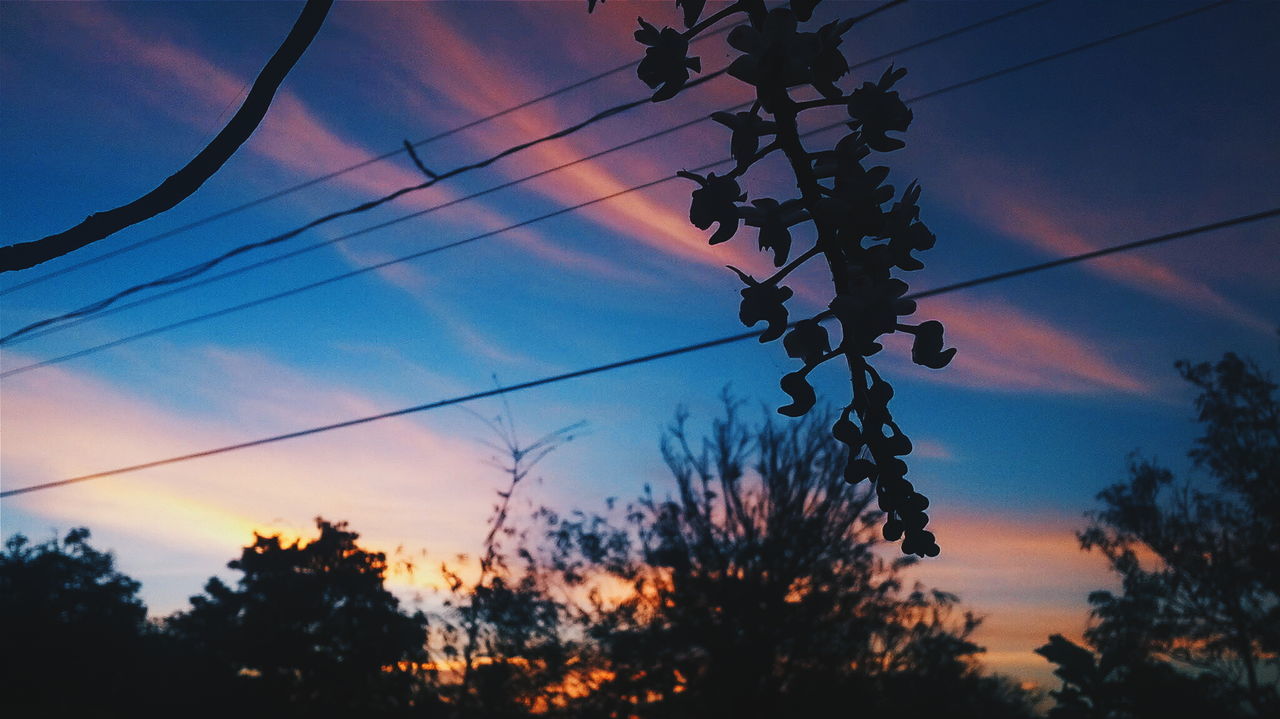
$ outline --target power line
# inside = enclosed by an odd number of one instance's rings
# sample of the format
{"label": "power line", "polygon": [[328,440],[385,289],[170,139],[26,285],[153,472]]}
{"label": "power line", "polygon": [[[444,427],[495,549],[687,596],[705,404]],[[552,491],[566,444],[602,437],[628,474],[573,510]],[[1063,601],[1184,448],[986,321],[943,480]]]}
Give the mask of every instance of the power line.
{"label": "power line", "polygon": [[[100,300],[71,311],[31,323],[0,338],[0,344],[51,324],[88,315],[104,310],[121,299],[148,289],[178,283],[199,275],[230,259],[245,253],[284,242],[306,231],[341,218],[367,212],[408,194],[429,188],[441,182],[468,172],[488,167],[499,160],[539,144],[568,136],[595,123],[651,102],[649,96],[641,99],[617,105],[599,112],[583,121],[545,136],[510,147],[483,160],[463,165],[437,175],[420,184],[402,188],[383,196],[346,209],[327,214],[298,227],[263,240],[241,245],[212,258],[153,280],[132,286]],[[685,87],[694,87],[717,78],[727,72],[727,67],[690,81]]]}
{"label": "power line", "polygon": [[[677,179],[675,174],[507,226],[502,228],[346,272],[266,296],[123,337],[118,339],[1,372],[0,379],[85,356],[158,334],[248,309],[380,269],[467,244],[555,217],[627,194]],[[908,104],[931,98],[1055,59],[1098,46],[1112,40],[1132,35],[1231,1],[1221,0],[1097,40],[1092,41],[968,80],[955,83],[906,100]],[[340,239],[378,229],[409,219],[412,215],[407,215],[367,228]],[[840,121],[804,133],[805,138],[842,127],[847,123]],[[732,161],[725,158],[691,169],[698,172]]]}
{"label": "power line", "polygon": [[[641,364],[759,337],[764,331],[749,331],[565,373],[387,412],[224,446],[192,453],[60,480],[0,491],[0,498],[24,494],[230,452],[435,409],[499,395],[506,394]],[[1054,260],[1018,268],[907,295],[903,299],[919,299],[948,293],[1156,244],[1280,216],[1280,206],[1271,209]]]}
{"label": "power line", "polygon": [[[0,296],[82,268],[167,238],[173,237],[204,225],[373,164],[383,161],[480,125],[637,66],[642,62],[637,59],[583,79],[494,113],[476,119],[424,139],[406,143],[401,147],[288,187],[117,249],[76,263],[0,290]],[[855,24],[908,1],[908,0],[890,0],[852,19]],[[691,45],[729,32],[735,25],[728,25],[699,35]],[[1001,15],[1008,16],[1045,4],[1054,0],[1041,0]],[[689,83],[685,87],[692,87],[726,72],[722,70]],[[648,98],[628,105],[627,110],[646,103]]]}
{"label": "power line", "polygon": [[[407,152],[406,147],[401,147],[353,164],[281,189],[241,204],[223,210],[108,252],[44,274],[0,290],[0,296],[26,288],[168,238],[176,236],[210,223],[239,213],[254,207],[291,194]],[[415,148],[427,145],[550,99],[637,66],[641,60],[637,59],[574,82],[491,114],[473,120],[409,144]],[[731,26],[717,29],[695,39],[695,43],[731,31]]]}
{"label": "power line", "polygon": [[[215,257],[150,281],[132,286],[107,297],[74,310],[30,323],[0,338],[0,346],[49,325],[99,313],[126,297],[148,289],[180,283],[204,273],[227,260],[250,251],[284,242],[308,230],[340,218],[366,212],[409,193],[428,188],[439,182],[467,172],[486,167],[502,158],[544,142],[564,137],[602,120],[649,103],[648,97],[606,109],[575,125],[535,140],[517,145],[484,160],[459,167],[439,175],[433,175],[427,182],[404,188],[385,196],[342,211],[331,213],[296,228],[261,241],[241,245]],[[1041,1],[1006,12],[894,52],[890,55],[914,49],[1039,6],[1050,0]],[[906,0],[892,0],[852,19],[857,23]],[[727,72],[727,67],[702,76],[687,84],[685,88],[692,88],[717,78]],[[882,57],[861,62],[857,67],[876,61]]]}
{"label": "power line", "polygon": [[[700,115],[690,120],[557,166],[544,170],[378,224],[201,279],[121,305],[116,305],[40,330],[30,325],[0,339],[0,345],[18,344],[62,331],[86,322],[147,304],[288,259],[410,219],[418,217],[547,175],[562,169],[646,142],[709,120],[708,116]],[[850,65],[850,71],[930,45],[994,23],[1054,1],[1050,0],[1040,0],[1000,13],[952,30]],[[731,112],[746,108],[749,101],[725,110]]]}

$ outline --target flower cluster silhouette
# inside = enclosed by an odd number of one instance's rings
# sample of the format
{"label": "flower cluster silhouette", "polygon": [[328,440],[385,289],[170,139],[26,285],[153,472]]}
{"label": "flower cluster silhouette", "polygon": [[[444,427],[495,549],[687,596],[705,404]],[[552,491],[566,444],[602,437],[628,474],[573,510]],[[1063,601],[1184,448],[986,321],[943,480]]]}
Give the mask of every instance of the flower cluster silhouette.
{"label": "flower cluster silhouette", "polygon": [[[925,267],[915,253],[933,248],[936,237],[920,219],[920,186],[912,181],[900,195],[887,183],[889,168],[871,164],[873,155],[897,151],[906,145],[898,135],[908,129],[914,116],[894,87],[907,73],[890,65],[877,80],[846,93],[837,84],[851,69],[841,50],[842,39],[858,19],[834,20],[808,32],[801,26],[811,21],[819,0],[798,0],[769,10],[761,0],[739,0],[703,19],[705,0],[676,0],[687,29],[658,28],[641,18],[634,38],[648,48],[637,72],[659,102],[675,97],[701,67],[700,58],[688,56],[690,41],[722,20],[747,20],[727,33],[727,44],[739,53],[727,73],[754,88],[756,100],[748,112],[716,112],[711,118],[731,131],[730,148],[735,167],[724,175],[678,172],[695,183],[688,217],[695,228],[712,231],[710,245],[731,241],[744,226],[756,228],[759,249],[772,253],[776,273],[760,280],[730,265],[743,284],[739,318],[748,328],[765,323],[760,342],[783,340],[784,351],[803,365],[781,378],[780,387],[792,400],[777,411],[792,418],[807,414],[818,400],[808,376],[822,364],[842,357],[849,370],[852,396],[832,428],[832,437],[849,447],[844,479],[851,484],[872,481],[881,510],[885,513],[884,538],[901,543],[903,553],[934,557],[940,552],[934,534],[927,530],[929,500],[905,477],[912,443],[888,410],[894,389],[867,360],[882,349],[881,336],[898,331],[913,335],[912,361],[933,370],[947,366],[957,349],[945,347],[942,323],[932,320],[911,324],[906,321],[918,308],[907,296],[909,285],[896,275]],[[835,293],[827,309],[812,317],[793,320],[787,304],[795,292],[782,282],[801,265],[820,257],[828,267]],[[738,182],[755,164],[775,152],[784,155],[794,177],[798,197],[748,197]],[[802,143],[799,119],[804,112],[843,105],[848,115],[848,132],[829,149],[809,150]],[[793,259],[794,227],[812,224],[813,246]],[[832,318],[839,326],[839,339],[835,342],[822,322]],[[798,100],[792,93],[813,94],[817,97]]]}

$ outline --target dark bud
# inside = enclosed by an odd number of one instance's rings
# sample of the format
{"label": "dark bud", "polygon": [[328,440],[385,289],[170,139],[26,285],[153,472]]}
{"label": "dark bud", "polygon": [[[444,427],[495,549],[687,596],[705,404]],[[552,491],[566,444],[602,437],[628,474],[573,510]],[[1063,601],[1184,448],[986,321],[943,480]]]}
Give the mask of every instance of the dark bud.
{"label": "dark bud", "polygon": [[933,320],[925,322],[914,328],[915,339],[912,348],[912,360],[917,364],[933,369],[941,369],[947,366],[957,352],[956,348],[944,349],[943,333],[944,327],[940,322]]}
{"label": "dark bud", "polygon": [[897,541],[903,535],[903,527],[902,522],[893,518],[889,518],[885,523],[882,532],[885,540],[890,542]]}
{"label": "dark bud", "polygon": [[904,512],[923,512],[929,507],[929,501],[924,495],[917,493],[913,493],[904,498],[901,505]]}
{"label": "dark bud", "polygon": [[877,468],[873,462],[864,458],[851,456],[845,468],[844,477],[845,481],[850,484],[856,484],[866,479],[875,479],[877,475]]}
{"label": "dark bud", "polygon": [[840,418],[832,427],[832,436],[838,441],[848,446],[852,452],[856,453],[863,443],[863,438],[860,430],[849,418],[847,411]]}
{"label": "dark bud", "polygon": [[811,19],[814,10],[821,0],[792,0],[790,6],[797,19],[802,22],[806,22]]}
{"label": "dark bud", "polygon": [[693,191],[689,217],[692,224],[700,229],[705,230],[718,223],[717,229],[709,240],[712,245],[727,241],[736,233],[739,225],[739,210],[735,203],[747,199],[736,181],[729,177],[718,177],[712,172],[705,177],[683,170],[676,173],[680,176],[698,182],[701,188]]}
{"label": "dark bud", "polygon": [[808,412],[816,404],[816,395],[814,390],[807,380],[805,371],[802,370],[785,375],[780,382],[780,386],[792,399],[792,403],[781,407],[777,411],[781,414],[793,417],[799,417]]}
{"label": "dark bud", "polygon": [[910,532],[920,531],[928,524],[928,515],[923,512],[903,512],[903,524],[906,530]]}
{"label": "dark bud", "polygon": [[706,0],[676,0],[677,6],[682,7],[684,12],[683,17],[686,28],[691,28],[696,24],[705,5]]}
{"label": "dark bud", "polygon": [[860,123],[863,139],[871,149],[882,152],[892,151],[905,146],[904,142],[896,138],[887,137],[888,131],[906,131],[914,115],[900,97],[897,91],[889,91],[890,87],[907,72],[903,69],[895,70],[891,65],[877,84],[865,83],[851,94],[847,107],[850,116]]}
{"label": "dark bud", "polygon": [[688,41],[677,31],[668,27],[660,31],[640,18],[639,22],[642,27],[633,34],[636,40],[648,46],[643,59],[637,69],[637,76],[652,89],[657,89],[651,99],[655,102],[666,100],[676,95],[689,79],[689,70],[701,72],[700,60],[695,57],[687,57]]}
{"label": "dark bud", "polygon": [[731,154],[740,168],[749,165],[759,148],[759,140],[762,135],[773,133],[776,129],[775,123],[764,120],[754,113],[748,112],[729,113],[725,112],[712,113],[712,119],[730,128],[733,132],[731,139]]}
{"label": "dark bud", "polygon": [[758,282],[753,278],[734,267],[730,267],[747,285],[741,292],[742,298],[739,317],[744,326],[751,327],[762,321],[769,323],[767,329],[761,336],[760,341],[765,342],[776,340],[785,333],[788,323],[788,312],[784,304],[793,294],[792,289]]}
{"label": "dark bud", "polygon": [[801,359],[807,367],[817,365],[822,357],[831,351],[829,338],[827,330],[815,320],[807,320],[799,323],[784,337],[784,347],[789,357]]}
{"label": "dark bud", "polygon": [[760,228],[758,239],[761,251],[772,250],[774,254],[774,265],[779,268],[787,262],[793,238],[788,227],[804,220],[806,216],[802,203],[796,200],[789,200],[781,204],[771,198],[762,198],[752,201],[752,206],[738,208],[740,215],[747,225]]}
{"label": "dark bud", "polygon": [[816,45],[810,67],[812,75],[811,84],[825,97],[831,99],[839,98],[843,93],[834,83],[851,69],[839,47],[842,42],[842,36],[852,25],[850,20],[831,22],[821,28],[815,35]]}

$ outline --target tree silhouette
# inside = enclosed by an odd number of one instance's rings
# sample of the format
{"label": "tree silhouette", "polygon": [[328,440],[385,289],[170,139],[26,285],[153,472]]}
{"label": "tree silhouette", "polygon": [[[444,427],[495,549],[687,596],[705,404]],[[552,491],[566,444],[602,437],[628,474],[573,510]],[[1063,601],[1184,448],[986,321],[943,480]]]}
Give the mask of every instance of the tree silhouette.
{"label": "tree silhouette", "polygon": [[345,524],[317,520],[320,536],[307,543],[284,544],[278,536],[258,536],[229,567],[243,574],[234,590],[215,577],[208,581],[204,595],[192,597],[192,608],[168,619],[167,628],[197,655],[212,661],[224,678],[234,679],[241,696],[261,708],[282,711],[356,714],[361,716],[400,715],[419,705],[431,705],[431,698],[419,696],[417,675],[423,670],[426,620],[422,613],[406,614],[384,584],[387,565],[385,554],[363,550]]}
{"label": "tree silhouette", "polygon": [[[738,54],[727,74],[753,87],[757,99],[747,112],[713,114],[713,119],[731,129],[730,149],[737,166],[723,175],[678,173],[696,184],[688,217],[702,231],[716,226],[710,245],[730,241],[743,224],[758,228],[758,247],[773,254],[776,273],[759,280],[731,266],[744,285],[739,318],[748,327],[766,323],[760,342],[782,339],[788,356],[802,361],[803,367],[782,377],[781,388],[793,400],[777,411],[792,418],[806,414],[818,399],[807,378],[816,367],[841,357],[849,370],[852,398],[832,428],[832,437],[849,447],[843,475],[851,485],[869,479],[885,517],[883,536],[892,542],[902,538],[902,553],[936,557],[940,549],[926,526],[928,501],[905,477],[911,443],[887,408],[894,390],[866,360],[883,348],[878,339],[891,332],[913,334],[912,361],[937,370],[947,365],[957,350],[944,348],[942,323],[930,320],[912,326],[903,319],[915,312],[916,302],[904,298],[909,286],[894,274],[925,267],[913,253],[933,248],[936,236],[919,220],[921,187],[912,181],[888,210],[896,190],[886,183],[888,167],[863,165],[872,153],[887,153],[906,146],[895,134],[907,130],[914,116],[893,87],[907,72],[890,66],[878,79],[848,93],[836,84],[850,71],[840,47],[845,34],[860,20],[897,3],[890,2],[857,18],[832,21],[809,33],[798,29],[810,20],[820,0],[800,0],[768,10],[762,0],[738,0],[700,21],[706,0],[677,0],[687,30],[658,29],[641,18],[634,38],[647,47],[637,75],[654,91],[653,102],[672,99],[701,67],[700,58],[688,56],[689,42],[721,21],[741,14],[749,22],[730,31],[726,41]],[[824,260],[836,292],[827,309],[810,318],[792,322],[786,303],[795,293],[781,282],[809,260]],[[738,182],[755,163],[779,152],[790,167],[799,197],[747,199]],[[814,151],[804,147],[800,115],[830,107],[845,108],[849,132],[830,149]],[[811,247],[790,260],[796,232],[812,237]],[[835,318],[841,331],[834,344],[822,321]]]}
{"label": "tree silhouette", "polygon": [[1173,473],[1150,460],[1133,458],[1128,481],[1110,486],[1097,496],[1103,505],[1079,537],[1083,548],[1099,550],[1122,580],[1121,594],[1098,590],[1089,596],[1097,623],[1084,635],[1091,650],[1057,636],[1037,651],[1056,664],[1063,682],[1054,716],[1065,717],[1252,715],[1262,717],[1280,714],[1280,585],[1276,557],[1280,555],[1280,414],[1275,383],[1255,364],[1230,353],[1217,363],[1177,363],[1181,376],[1201,390],[1195,404],[1203,431],[1189,454],[1196,468],[1208,475],[1175,487]]}
{"label": "tree silhouette", "polygon": [[812,416],[781,427],[768,420],[753,428],[741,420],[739,404],[728,399],[726,414],[699,445],[690,435],[683,412],[666,435],[662,450],[676,482],[674,495],[661,500],[649,492],[627,508],[626,519],[542,510],[549,544],[545,565],[567,596],[581,599],[572,610],[589,642],[575,664],[578,684],[592,688],[568,707],[572,716],[700,717],[711,716],[825,716],[838,709],[898,716],[1029,717],[1029,697],[1003,679],[979,675],[974,659],[982,650],[970,638],[980,619],[959,609],[954,595],[922,588],[903,590],[901,570],[916,561],[912,556],[889,562],[875,551],[880,544],[873,490],[852,491],[843,481],[844,449],[827,441],[825,429]]}
{"label": "tree silhouette", "polygon": [[0,675],[0,702],[17,716],[66,716],[91,709],[105,716],[124,715],[140,701],[137,675],[144,665],[146,607],[136,595],[141,584],[116,570],[113,557],[90,546],[88,529],[76,528],[63,537],[32,545],[21,533],[8,538],[0,555],[0,644],[3,648],[4,668]]}

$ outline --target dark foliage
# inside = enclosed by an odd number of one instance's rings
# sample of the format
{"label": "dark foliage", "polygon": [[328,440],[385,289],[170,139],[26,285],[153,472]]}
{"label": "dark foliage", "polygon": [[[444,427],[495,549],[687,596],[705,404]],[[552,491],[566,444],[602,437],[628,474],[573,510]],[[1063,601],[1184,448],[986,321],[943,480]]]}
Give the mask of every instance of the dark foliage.
{"label": "dark foliage", "polygon": [[1196,467],[1206,475],[1178,487],[1171,472],[1150,460],[1133,459],[1128,481],[1108,487],[1098,497],[1104,505],[1080,537],[1083,548],[1100,550],[1123,582],[1121,594],[1098,590],[1089,597],[1096,623],[1086,634],[1087,649],[1056,635],[1039,652],[1059,667],[1057,674],[1065,681],[1053,717],[1068,717],[1275,716],[1280,713],[1280,600],[1276,558],[1280,553],[1280,414],[1274,382],[1254,364],[1229,353],[1219,363],[1177,364],[1183,377],[1201,390],[1195,406],[1204,432],[1189,453]]}
{"label": "dark foliage", "polygon": [[193,597],[191,609],[167,619],[167,630],[191,652],[202,658],[219,681],[233,686],[238,700],[276,711],[358,714],[362,716],[399,715],[420,704],[430,704],[430,698],[419,697],[418,675],[424,668],[425,616],[401,611],[398,600],[383,587],[387,565],[385,555],[364,550],[355,543],[358,536],[343,524],[316,520],[321,535],[308,543],[283,544],[279,536],[260,536],[227,566],[244,574],[234,589],[216,578],[209,579],[205,594]]}
{"label": "dark foliage", "polygon": [[918,587],[905,591],[900,573],[914,558],[889,561],[879,556],[873,491],[852,491],[843,480],[844,450],[826,440],[826,430],[810,416],[781,428],[768,420],[753,428],[742,421],[737,403],[729,402],[727,413],[700,444],[691,437],[681,415],[662,444],[675,480],[675,495],[661,500],[649,492],[628,507],[625,516],[541,511],[549,543],[533,571],[543,586],[559,586],[574,601],[561,608],[578,626],[581,639],[565,681],[581,688],[580,696],[560,696],[558,706],[568,716],[703,717],[829,716],[856,707],[859,714],[905,717],[1029,717],[1031,697],[1003,679],[980,675],[975,658],[982,650],[970,638],[980,619],[958,608],[955,596]]}
{"label": "dark foliage", "polygon": [[90,547],[88,529],[73,529],[61,540],[53,539],[34,545],[21,534],[8,538],[0,555],[0,643],[4,656],[4,669],[0,676],[0,702],[17,716],[64,716],[91,709],[104,716],[124,716],[139,703],[142,692],[136,676],[146,670],[147,631],[145,605],[136,597],[140,584],[115,569],[113,556]]}

